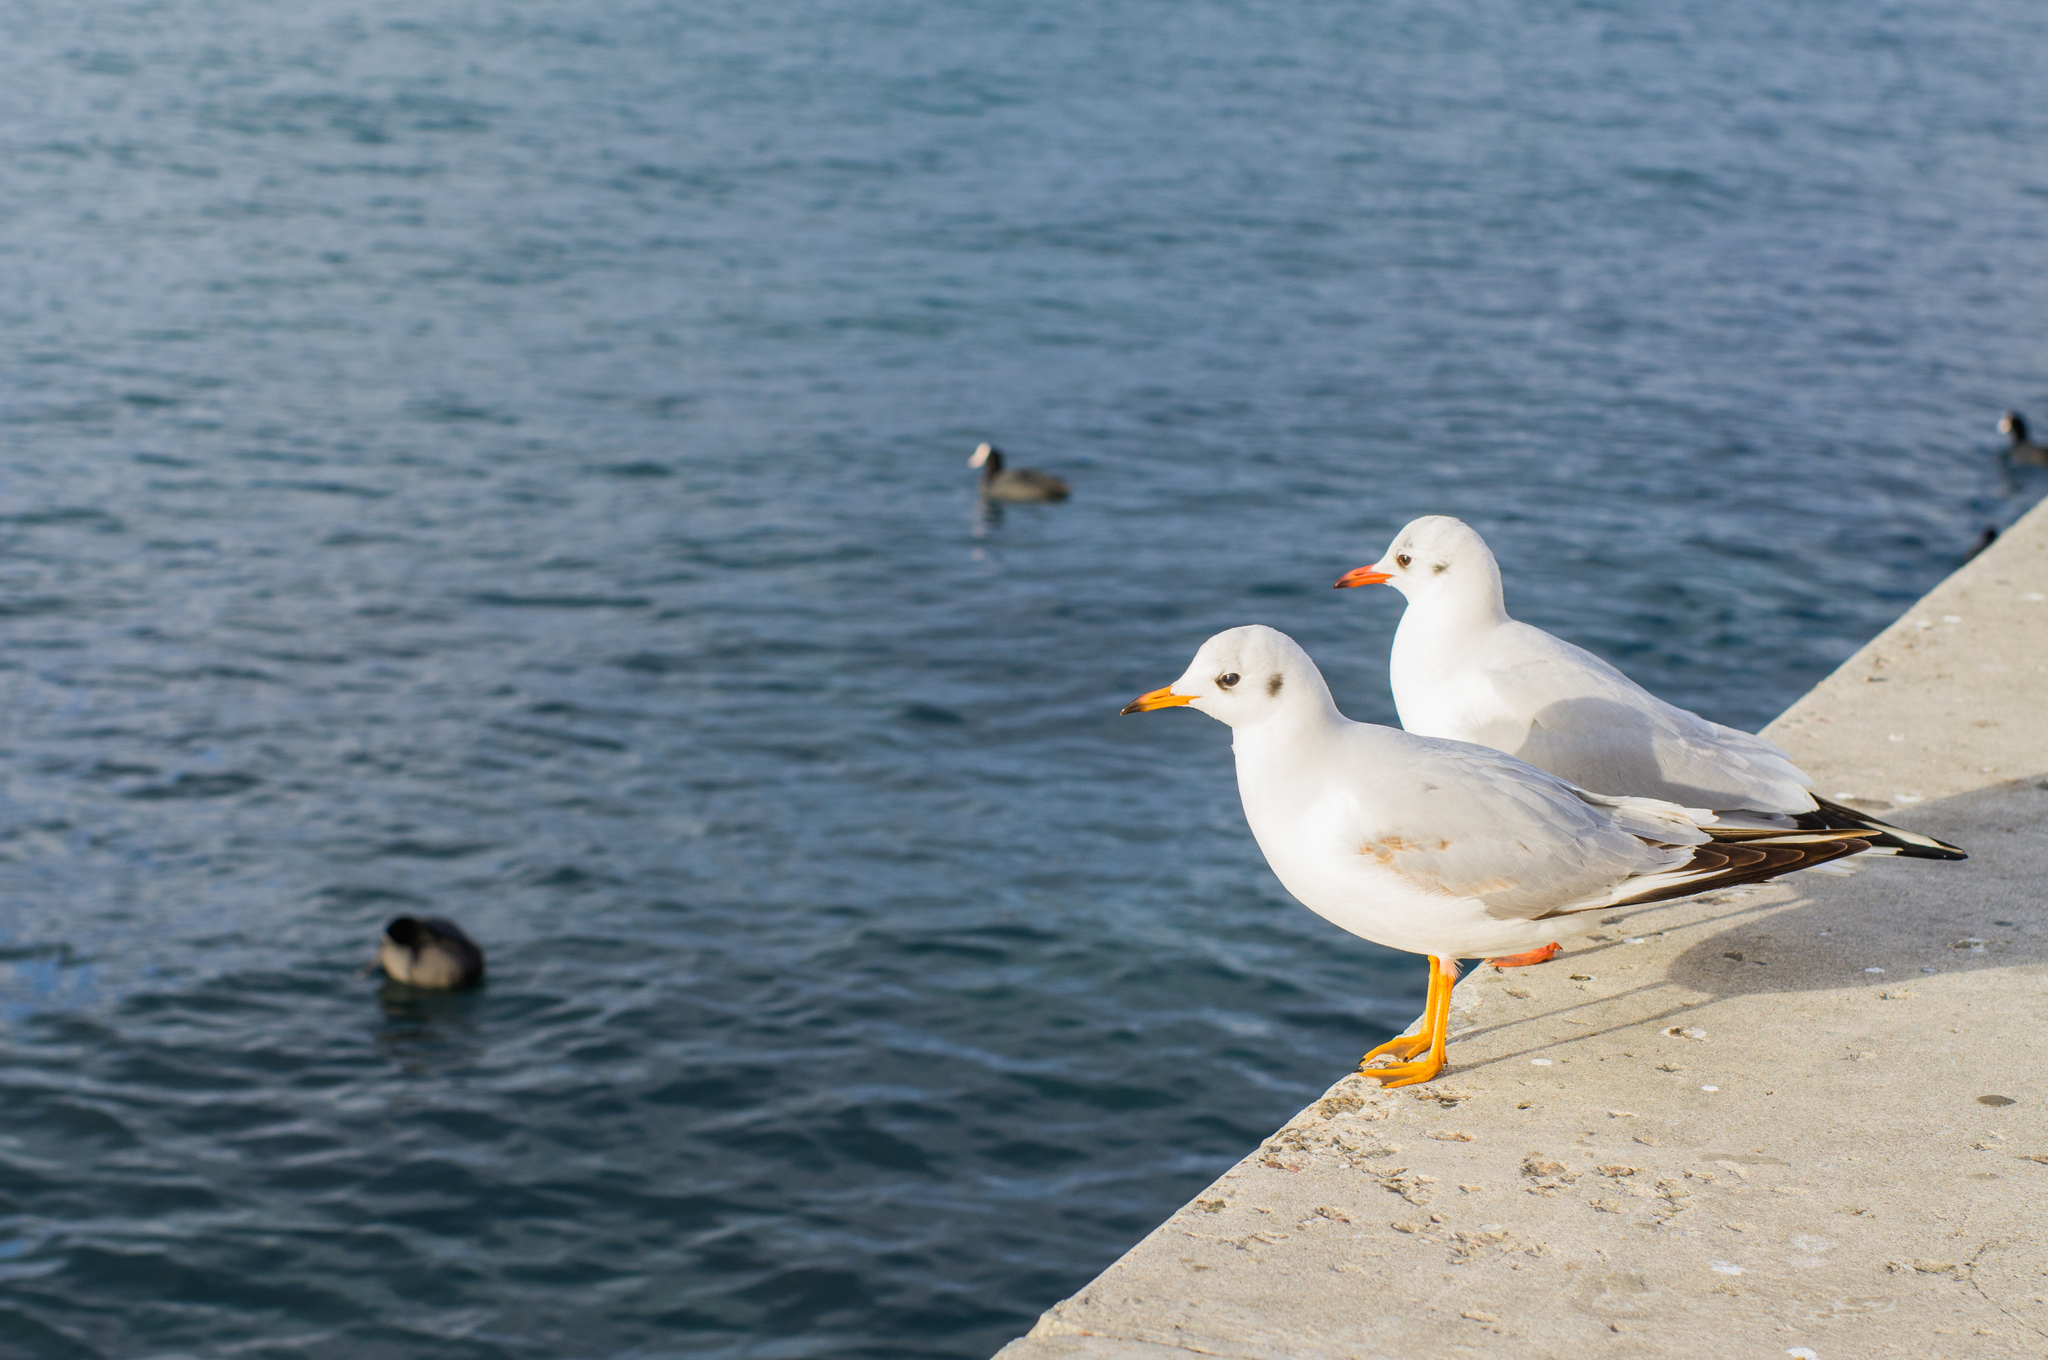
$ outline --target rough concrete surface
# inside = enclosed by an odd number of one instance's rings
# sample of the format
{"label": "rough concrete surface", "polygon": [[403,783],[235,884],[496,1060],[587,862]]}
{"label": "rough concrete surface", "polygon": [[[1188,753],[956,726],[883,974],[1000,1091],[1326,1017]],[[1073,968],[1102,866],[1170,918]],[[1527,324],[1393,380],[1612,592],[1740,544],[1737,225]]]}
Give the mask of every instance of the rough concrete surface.
{"label": "rough concrete surface", "polygon": [[1457,987],[1449,1070],[1426,1087],[1387,1091],[1348,1075],[1077,1295],[1055,1306],[1001,1360],[1168,1360],[1172,1355],[1377,1360],[1447,1357],[2015,1357],[2048,1355],[2048,912],[2048,503],[1917,604],[1768,729],[1831,795],[1968,848],[1966,863],[1861,857],[1847,874],[1824,872],[1581,921],[1553,963],[1505,972],[1482,966]]}

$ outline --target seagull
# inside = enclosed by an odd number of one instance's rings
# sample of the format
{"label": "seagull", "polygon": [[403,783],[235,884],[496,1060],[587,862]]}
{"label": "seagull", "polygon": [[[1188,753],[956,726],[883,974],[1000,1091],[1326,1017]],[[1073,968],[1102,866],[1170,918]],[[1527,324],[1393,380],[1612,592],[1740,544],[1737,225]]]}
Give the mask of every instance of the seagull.
{"label": "seagull", "polygon": [[1482,744],[1511,754],[1577,785],[1709,808],[1727,825],[1860,831],[1881,852],[1951,861],[1968,858],[1958,847],[1886,823],[1812,793],[1813,781],[1777,746],[1763,738],[1709,721],[1652,696],[1605,660],[1506,614],[1498,565],[1480,534],[1453,517],[1424,516],[1404,526],[1379,562],[1344,574],[1336,588],[1389,583],[1408,599],[1389,659],[1391,688],[1403,726],[1409,732]]}
{"label": "seagull", "polygon": [[983,469],[978,493],[986,500],[1030,502],[1058,502],[1068,498],[1070,491],[1067,481],[1033,469],[1005,469],[1002,452],[990,443],[984,442],[978,446],[968,463],[969,467]]}
{"label": "seagull", "polygon": [[[1428,955],[1431,970],[1423,1029],[1373,1048],[1360,1064],[1386,1088],[1432,1081],[1444,1068],[1450,998],[1459,960],[1526,948],[1555,934],[1558,917],[1667,900],[1772,877],[1862,850],[1867,844],[1850,832],[1720,828],[1712,812],[1649,798],[1592,793],[1495,749],[1352,721],[1340,713],[1317,666],[1295,640],[1267,626],[1251,625],[1222,632],[1205,642],[1181,678],[1130,703],[1124,714],[1188,705],[1231,726],[1240,797],[1250,829],[1277,878],[1306,907],[1352,934],[1397,950]],[[1383,1056],[1398,1060],[1388,1067],[1364,1067]]]}
{"label": "seagull", "polygon": [[483,952],[459,926],[446,918],[401,916],[389,922],[379,947],[377,962],[392,980],[418,988],[444,990],[470,986],[482,980],[485,969]]}
{"label": "seagull", "polygon": [[1998,423],[1998,432],[2008,435],[2010,444],[2007,454],[2014,462],[2038,466],[2048,466],[2048,447],[2031,442],[2027,425],[2022,415],[2015,410],[2006,410]]}

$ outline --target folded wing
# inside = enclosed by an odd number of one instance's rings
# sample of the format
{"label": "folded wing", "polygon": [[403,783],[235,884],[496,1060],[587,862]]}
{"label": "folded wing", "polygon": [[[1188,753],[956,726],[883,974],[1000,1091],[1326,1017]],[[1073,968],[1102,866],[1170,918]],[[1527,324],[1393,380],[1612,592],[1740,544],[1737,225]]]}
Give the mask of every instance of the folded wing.
{"label": "folded wing", "polygon": [[1600,658],[1524,624],[1501,628],[1501,645],[1481,666],[1498,702],[1526,721],[1518,744],[1503,748],[1584,788],[1621,790],[1695,806],[1788,814],[1813,810],[1809,779],[1782,750],[1766,739],[1718,724],[1658,699]]}
{"label": "folded wing", "polygon": [[1869,848],[1854,832],[1715,828],[1713,813],[1650,799],[1589,793],[1509,755],[1468,743],[1409,737],[1404,759],[1388,761],[1383,751],[1371,765],[1370,783],[1343,829],[1361,858],[1393,870],[1422,891],[1481,901],[1495,918],[1537,919],[1614,906],[1654,902],[1769,878]]}
{"label": "folded wing", "polygon": [[1388,867],[1425,891],[1482,901],[1493,916],[1533,918],[1598,895],[1601,900],[1623,881],[1686,864],[1692,847],[1709,839],[1697,823],[1712,814],[1639,798],[1603,798],[1582,793],[1556,777],[1493,749],[1462,742],[1409,737],[1401,759],[1372,761],[1353,816],[1342,829],[1360,857]]}

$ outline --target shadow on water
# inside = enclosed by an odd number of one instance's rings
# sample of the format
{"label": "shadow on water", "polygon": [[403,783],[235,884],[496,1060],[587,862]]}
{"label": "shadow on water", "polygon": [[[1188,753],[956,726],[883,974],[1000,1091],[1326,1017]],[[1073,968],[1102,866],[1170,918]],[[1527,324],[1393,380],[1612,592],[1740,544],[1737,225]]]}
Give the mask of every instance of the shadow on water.
{"label": "shadow on water", "polygon": [[409,1072],[421,1074],[472,1065],[486,1056],[483,1028],[489,983],[452,992],[415,988],[384,978],[375,995],[383,1020],[375,1027],[376,1046]]}

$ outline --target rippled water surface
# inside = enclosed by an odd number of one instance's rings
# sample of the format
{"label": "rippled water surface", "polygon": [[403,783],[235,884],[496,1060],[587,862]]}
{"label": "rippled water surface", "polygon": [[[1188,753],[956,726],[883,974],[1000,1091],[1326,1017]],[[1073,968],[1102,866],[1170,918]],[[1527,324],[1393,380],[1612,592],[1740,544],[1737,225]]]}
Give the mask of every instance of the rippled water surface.
{"label": "rippled water surface", "polygon": [[[1674,699],[1749,727],[1767,720],[2038,493],[1997,463],[1999,409],[2048,405],[2048,88],[2028,73],[2048,17],[2032,4],[960,3],[167,2],[13,6],[0,36],[0,1356],[981,1357],[1095,1272],[1416,1009],[1421,970],[1291,907],[1260,863],[1236,807],[1224,729],[1188,713],[1117,719],[1218,628],[1259,619],[1300,636],[1355,716],[1390,718],[1382,668],[1398,598],[1327,588],[1417,512],[1459,513],[1494,538],[1518,613],[1604,651]],[[428,999],[359,976],[379,926],[404,910],[459,918],[492,952],[485,991]],[[965,455],[984,437],[1074,481],[1072,503],[977,521]]]}

